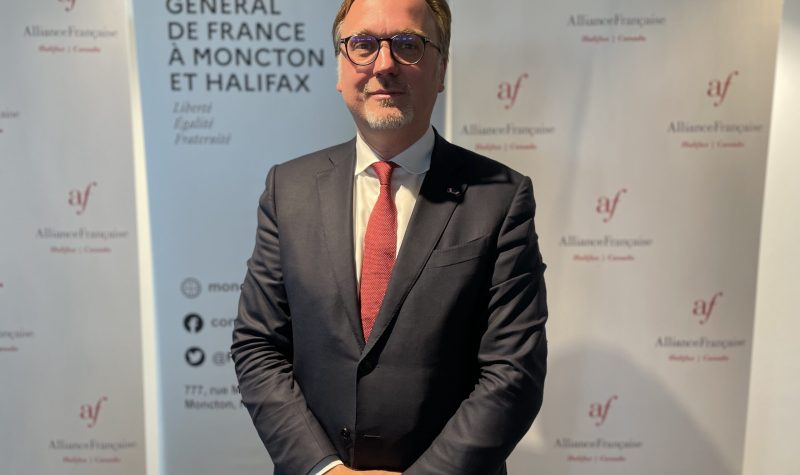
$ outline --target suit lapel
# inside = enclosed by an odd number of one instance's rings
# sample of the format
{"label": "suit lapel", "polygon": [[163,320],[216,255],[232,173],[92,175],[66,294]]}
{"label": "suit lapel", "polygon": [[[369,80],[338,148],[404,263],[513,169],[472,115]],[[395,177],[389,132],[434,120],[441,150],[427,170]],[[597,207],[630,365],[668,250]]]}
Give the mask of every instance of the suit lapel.
{"label": "suit lapel", "polygon": [[370,337],[362,355],[366,355],[380,338],[382,334],[397,315],[402,304],[418,277],[444,230],[455,208],[462,198],[467,186],[460,172],[460,162],[454,158],[458,153],[451,145],[437,134],[430,166],[422,185],[394,267],[389,285]]}
{"label": "suit lapel", "polygon": [[332,167],[317,174],[319,206],[324,237],[332,265],[333,274],[339,290],[346,313],[346,317],[360,347],[363,348],[364,344],[357,299],[353,242],[353,186],[355,163],[355,138],[332,151],[329,157]]}

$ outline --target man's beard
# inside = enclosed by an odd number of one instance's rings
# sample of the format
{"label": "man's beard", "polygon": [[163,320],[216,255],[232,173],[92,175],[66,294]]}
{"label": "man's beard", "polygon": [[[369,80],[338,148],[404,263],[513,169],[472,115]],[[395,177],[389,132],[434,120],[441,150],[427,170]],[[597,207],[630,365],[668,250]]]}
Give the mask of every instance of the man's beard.
{"label": "man's beard", "polygon": [[[400,105],[392,98],[378,100],[379,109],[374,109],[365,107],[364,112],[364,118],[370,128],[377,130],[397,129],[407,126],[413,121],[414,115],[412,104]],[[364,93],[365,103],[368,99],[369,90],[365,88]],[[387,83],[384,87],[390,88],[392,86]],[[410,92],[405,86],[407,96]]]}
{"label": "man's beard", "polygon": [[[396,129],[404,127],[412,122],[414,114],[413,108],[409,105],[402,107],[397,106],[394,100],[390,99],[384,99],[379,102],[380,107],[384,110],[376,111],[371,109],[365,111],[365,119],[370,128],[377,130]],[[393,108],[394,110],[387,114],[385,108]]]}

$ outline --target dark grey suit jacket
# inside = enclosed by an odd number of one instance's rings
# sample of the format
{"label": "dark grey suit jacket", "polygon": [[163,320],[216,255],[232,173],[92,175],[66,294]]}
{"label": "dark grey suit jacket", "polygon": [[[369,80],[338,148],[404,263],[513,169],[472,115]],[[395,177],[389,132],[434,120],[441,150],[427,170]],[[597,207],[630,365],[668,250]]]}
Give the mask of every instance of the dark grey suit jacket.
{"label": "dark grey suit jacket", "polygon": [[530,179],[496,162],[451,144],[437,135],[431,161],[401,247],[384,300],[369,341],[363,339],[359,316],[354,258],[352,197],[355,154],[355,140],[272,167],[259,206],[256,242],[242,289],[232,348],[242,398],[279,475],[304,475],[326,456],[335,455],[356,469],[382,468],[412,475],[505,474],[505,459],[530,426],[541,405],[547,353],[544,325],[547,315],[543,268],[533,221],[535,207]]}

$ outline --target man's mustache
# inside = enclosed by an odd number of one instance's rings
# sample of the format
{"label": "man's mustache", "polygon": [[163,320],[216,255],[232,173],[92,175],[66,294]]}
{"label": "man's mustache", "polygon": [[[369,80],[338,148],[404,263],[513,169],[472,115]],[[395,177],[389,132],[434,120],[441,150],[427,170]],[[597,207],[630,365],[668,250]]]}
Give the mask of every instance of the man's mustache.
{"label": "man's mustache", "polygon": [[409,92],[409,88],[407,84],[396,81],[379,81],[379,85],[371,86],[368,84],[364,86],[363,92],[364,96],[376,93],[378,91],[385,91],[394,92],[405,93]]}

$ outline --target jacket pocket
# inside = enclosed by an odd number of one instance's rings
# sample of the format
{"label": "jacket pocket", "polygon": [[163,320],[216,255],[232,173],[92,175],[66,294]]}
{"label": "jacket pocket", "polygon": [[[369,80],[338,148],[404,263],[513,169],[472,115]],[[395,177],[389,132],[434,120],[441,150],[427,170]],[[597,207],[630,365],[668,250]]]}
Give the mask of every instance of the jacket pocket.
{"label": "jacket pocket", "polygon": [[428,263],[428,267],[444,267],[479,258],[487,252],[491,236],[485,236],[466,243],[451,247],[440,249],[435,249],[431,255]]}

